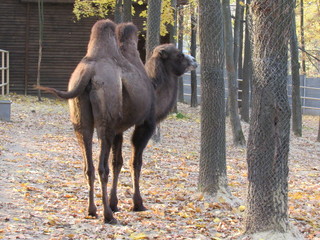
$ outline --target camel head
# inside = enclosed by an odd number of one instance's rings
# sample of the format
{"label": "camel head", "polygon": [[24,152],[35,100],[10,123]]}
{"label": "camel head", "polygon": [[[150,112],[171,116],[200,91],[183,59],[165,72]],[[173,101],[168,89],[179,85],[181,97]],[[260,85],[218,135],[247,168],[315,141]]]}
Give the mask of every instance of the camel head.
{"label": "camel head", "polygon": [[173,73],[177,76],[182,76],[185,72],[196,69],[198,65],[194,57],[184,54],[179,50],[172,44],[164,44],[155,48],[152,55],[156,55],[160,56],[164,64],[171,69]]}

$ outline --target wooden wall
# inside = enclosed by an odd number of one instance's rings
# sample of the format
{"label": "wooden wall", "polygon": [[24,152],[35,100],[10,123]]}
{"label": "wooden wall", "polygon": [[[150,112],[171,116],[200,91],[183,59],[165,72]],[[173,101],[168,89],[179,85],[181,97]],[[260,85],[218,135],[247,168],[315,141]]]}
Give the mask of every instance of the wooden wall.
{"label": "wooden wall", "polygon": [[[92,26],[97,19],[93,18],[81,20],[77,23],[72,12],[73,7],[73,3],[56,3],[44,2],[44,26],[43,53],[41,69],[41,84],[45,86],[49,86],[66,91],[69,78],[74,69],[78,63],[85,54],[90,34],[90,30]],[[24,0],[1,0],[0,7],[0,49],[4,49],[10,51],[10,91],[18,93],[35,94],[33,87],[36,83],[37,74],[38,52],[38,7],[37,3]],[[138,9],[135,16],[133,17],[133,21],[141,30],[143,21],[138,15],[142,9]]]}

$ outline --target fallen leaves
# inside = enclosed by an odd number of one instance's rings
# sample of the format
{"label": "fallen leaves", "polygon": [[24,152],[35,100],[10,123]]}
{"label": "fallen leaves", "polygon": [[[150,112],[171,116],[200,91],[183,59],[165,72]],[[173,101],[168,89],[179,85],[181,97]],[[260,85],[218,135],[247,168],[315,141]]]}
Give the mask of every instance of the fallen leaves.
{"label": "fallen leaves", "polygon": [[[98,210],[98,218],[86,217],[88,190],[82,168],[82,157],[69,120],[67,104],[61,101],[46,99],[40,103],[33,97],[12,96],[12,123],[0,123],[0,154],[1,160],[0,169],[2,180],[0,187],[0,239],[49,239],[53,240],[84,239],[234,239],[241,234],[246,206],[242,203],[233,207],[223,198],[219,198],[216,203],[197,191],[197,185],[200,144],[199,108],[192,109],[185,105],[178,106],[183,118],[172,116],[161,125],[162,141],[159,145],[149,142],[144,154],[144,164],[141,177],[141,189],[145,205],[150,210],[143,212],[131,212],[132,196],[132,186],[129,166],[130,150],[129,133],[126,134],[123,150],[124,164],[120,177],[118,194],[120,212],[114,214],[121,224],[113,226],[103,224],[100,184],[96,180],[95,197]],[[291,222],[297,226],[307,239],[320,239],[320,221],[317,214],[320,210],[319,173],[320,146],[314,142],[319,120],[307,117],[305,124],[309,127],[304,130],[304,137],[300,138],[292,137],[290,158],[289,199],[289,211]],[[244,202],[247,182],[246,161],[246,148],[233,148],[230,132],[227,132],[227,166],[229,185],[232,194]],[[94,158],[97,159],[97,141],[94,137]],[[244,130],[248,133],[248,125],[244,123]]]}

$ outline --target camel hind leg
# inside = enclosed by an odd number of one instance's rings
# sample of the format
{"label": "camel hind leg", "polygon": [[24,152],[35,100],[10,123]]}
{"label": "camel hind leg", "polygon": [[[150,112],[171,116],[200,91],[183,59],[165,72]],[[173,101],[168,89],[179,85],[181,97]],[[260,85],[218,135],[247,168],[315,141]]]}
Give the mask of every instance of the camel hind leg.
{"label": "camel hind leg", "polygon": [[[110,95],[105,94],[101,89],[90,93],[90,98],[93,110],[94,120],[98,138],[100,150],[99,157],[98,170],[100,179],[102,194],[102,199],[104,211],[104,219],[105,223],[113,224],[117,223],[116,219],[114,218],[113,213],[109,205],[107,189],[107,185],[110,171],[108,162],[110,151],[116,135],[115,132],[115,125],[119,120],[119,109],[122,109],[117,106],[119,101],[112,102]],[[113,109],[110,107],[115,107]]]}
{"label": "camel hind leg", "polygon": [[92,157],[92,141],[94,129],[93,118],[91,106],[88,96],[84,94],[80,97],[75,99],[69,100],[70,113],[78,143],[81,149],[84,161],[84,174],[86,178],[88,185],[89,189],[88,210],[88,215],[93,217],[97,217],[97,209],[94,200],[94,190],[95,174],[95,170]]}
{"label": "camel hind leg", "polygon": [[110,152],[114,136],[114,131],[110,129],[105,126],[98,126],[97,131],[99,142],[100,149],[99,162],[98,172],[99,172],[101,186],[102,194],[102,199],[104,211],[104,219],[105,223],[113,224],[117,224],[117,220],[113,217],[113,213],[109,205],[107,189],[107,185],[109,176],[109,171],[110,173],[108,162]]}

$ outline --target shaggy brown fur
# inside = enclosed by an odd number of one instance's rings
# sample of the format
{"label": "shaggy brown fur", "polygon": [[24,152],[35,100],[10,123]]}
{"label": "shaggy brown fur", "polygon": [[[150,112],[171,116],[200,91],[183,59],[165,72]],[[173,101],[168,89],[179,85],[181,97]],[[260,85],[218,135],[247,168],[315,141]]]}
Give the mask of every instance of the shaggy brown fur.
{"label": "shaggy brown fur", "polygon": [[[146,71],[143,67],[137,48],[137,28],[131,23],[118,25],[115,35],[115,24],[109,20],[100,20],[93,26],[87,54],[79,64],[70,78],[69,91],[65,92],[50,88],[41,87],[39,88],[53,93],[60,97],[69,99],[71,118],[79,144],[82,150],[85,163],[85,173],[89,186],[89,201],[88,214],[96,217],[96,206],[94,202],[94,187],[95,171],[92,159],[92,141],[94,126],[97,132],[100,148],[99,164],[98,169],[102,190],[102,196],[104,208],[104,218],[106,223],[117,223],[111,211],[118,211],[117,187],[118,177],[123,164],[122,151],[123,132],[132,126],[136,126],[131,140],[133,149],[130,164],[133,183],[133,210],[138,211],[145,210],[139,188],[139,181],[142,163],[142,153],[154,130],[156,122],[164,118],[169,112],[176,98],[177,84],[177,77],[181,75],[191,66],[195,67],[195,63],[180,52],[172,45],[162,45],[156,48],[152,56],[146,65]],[[113,179],[109,200],[107,194],[107,186],[109,171],[108,160],[111,147],[113,151],[111,168]],[[116,44],[116,33],[118,42]]]}

